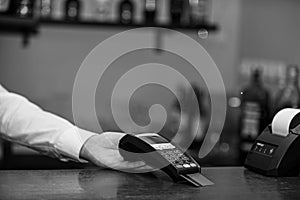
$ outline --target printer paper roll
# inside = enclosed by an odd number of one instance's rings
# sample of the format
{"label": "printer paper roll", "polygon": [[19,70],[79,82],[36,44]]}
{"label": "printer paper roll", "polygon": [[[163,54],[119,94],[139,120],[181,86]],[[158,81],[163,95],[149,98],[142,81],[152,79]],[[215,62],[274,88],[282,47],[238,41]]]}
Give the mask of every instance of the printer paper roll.
{"label": "printer paper roll", "polygon": [[282,136],[286,136],[289,134],[290,124],[293,119],[300,111],[299,109],[287,108],[286,109],[280,110],[274,117],[272,121],[272,133],[278,135]]}

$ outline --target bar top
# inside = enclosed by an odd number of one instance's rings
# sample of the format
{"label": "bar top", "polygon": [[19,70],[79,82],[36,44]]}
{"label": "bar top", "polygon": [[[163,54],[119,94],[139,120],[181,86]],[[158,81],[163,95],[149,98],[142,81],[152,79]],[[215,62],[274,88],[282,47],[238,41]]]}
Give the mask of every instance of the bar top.
{"label": "bar top", "polygon": [[96,169],[60,170],[40,170],[0,171],[0,199],[66,199],[70,200],[75,199],[161,199],[165,200],[170,199],[201,199],[205,200],[212,199],[252,199],[270,199],[274,200],[279,199],[300,199],[300,177],[288,177],[276,178],[266,177],[252,172],[242,167],[215,167],[211,168],[203,168],[202,173],[216,184],[212,186],[196,188],[183,182],[178,183],[174,183],[160,172],[144,174],[131,174],[110,170]]}

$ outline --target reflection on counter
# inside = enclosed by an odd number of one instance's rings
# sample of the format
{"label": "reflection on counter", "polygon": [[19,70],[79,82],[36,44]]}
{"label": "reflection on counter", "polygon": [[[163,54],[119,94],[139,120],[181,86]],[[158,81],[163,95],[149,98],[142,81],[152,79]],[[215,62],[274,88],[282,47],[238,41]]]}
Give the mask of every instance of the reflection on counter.
{"label": "reflection on counter", "polygon": [[175,199],[232,199],[241,198],[246,200],[261,199],[299,199],[299,189],[300,179],[297,177],[273,178],[260,175],[244,169],[243,167],[223,167],[221,168],[204,168],[202,172],[217,184],[213,186],[198,188],[182,183],[173,183],[170,181],[160,179],[150,174],[131,174],[108,170],[91,169],[79,170],[44,170],[22,171],[0,171],[0,199],[39,199],[42,197],[46,199],[143,199]]}

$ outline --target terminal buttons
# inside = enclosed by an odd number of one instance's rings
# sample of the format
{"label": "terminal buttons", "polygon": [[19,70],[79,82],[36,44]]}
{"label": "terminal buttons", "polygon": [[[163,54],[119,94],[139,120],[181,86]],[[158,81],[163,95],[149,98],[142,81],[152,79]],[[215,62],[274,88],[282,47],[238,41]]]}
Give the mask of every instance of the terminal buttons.
{"label": "terminal buttons", "polygon": [[160,154],[174,166],[178,169],[187,169],[198,168],[198,165],[195,163],[188,157],[182,152],[178,149],[174,148],[176,149],[172,149],[164,150],[159,151]]}

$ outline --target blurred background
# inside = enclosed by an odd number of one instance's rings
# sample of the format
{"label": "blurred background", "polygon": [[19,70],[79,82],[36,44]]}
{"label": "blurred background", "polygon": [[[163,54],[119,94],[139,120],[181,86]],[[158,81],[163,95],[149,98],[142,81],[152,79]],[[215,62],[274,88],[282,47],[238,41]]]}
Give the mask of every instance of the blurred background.
{"label": "blurred background", "polygon": [[[217,143],[209,155],[202,159],[198,159],[202,166],[225,166],[242,165],[246,155],[254,140],[269,123],[276,112],[285,107],[292,107],[296,108],[300,105],[298,85],[300,56],[299,36],[300,30],[300,1],[294,0],[134,0],[0,0],[0,83],[9,90],[23,95],[46,110],[57,114],[73,122],[72,109],[72,89],[76,74],[83,60],[96,45],[113,35],[132,28],[155,26],[174,29],[188,35],[201,44],[214,60],[224,80],[227,99],[227,110],[225,123],[221,136],[210,134],[210,140]],[[183,105],[179,105],[174,95],[159,87],[143,87],[133,97],[130,106],[130,114],[136,123],[144,125],[149,122],[148,110],[152,103],[159,103],[165,106],[168,117],[165,125],[159,133],[171,139],[177,131],[180,115],[184,117],[184,132],[188,139],[196,123],[200,121],[201,128],[189,149],[190,153],[196,157],[205,136],[211,114],[211,99],[223,94],[217,87],[209,94],[205,83],[201,77],[194,76],[192,72],[186,72],[193,87],[193,91],[185,87],[177,80],[172,77],[166,77],[176,86]],[[0,140],[0,161],[2,169],[47,169],[84,167],[77,163],[64,163],[40,155],[33,150]],[[113,63],[112,72],[118,74],[126,67],[133,67],[135,63],[157,62],[183,69],[190,67],[188,62],[164,51],[154,49],[135,52],[122,57],[119,62]],[[120,130],[112,118],[110,107],[110,96],[97,92],[96,97],[96,105],[98,117],[104,130]],[[153,35],[153,41],[158,48],[163,48],[165,38],[171,41],[179,48],[188,48],[184,41],[178,40],[176,34],[170,34],[166,31],[136,32],[136,34]],[[128,107],[125,103],[125,93],[120,93],[115,96],[119,102],[118,112],[121,117]],[[90,130],[94,129],[88,125],[88,116],[83,116],[78,126]],[[194,91],[198,100],[197,105],[188,102]],[[199,109],[201,115],[195,115],[193,111],[196,105]],[[124,41],[121,45],[126,45],[136,41]],[[221,119],[211,123],[216,125],[221,123]]]}

